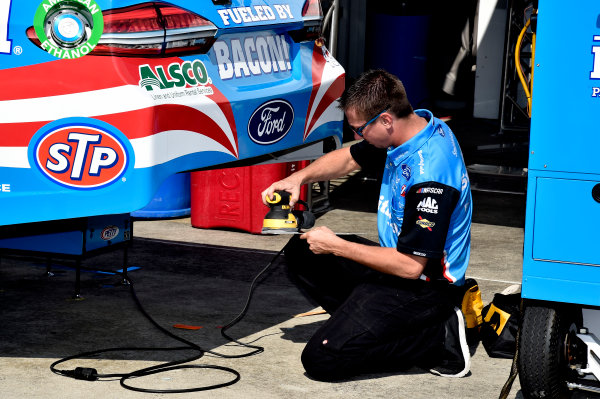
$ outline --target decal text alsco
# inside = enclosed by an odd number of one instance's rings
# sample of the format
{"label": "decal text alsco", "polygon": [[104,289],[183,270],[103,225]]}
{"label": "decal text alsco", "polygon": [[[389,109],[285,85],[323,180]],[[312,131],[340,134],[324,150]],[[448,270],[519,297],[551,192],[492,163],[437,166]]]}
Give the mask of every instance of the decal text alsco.
{"label": "decal text alsco", "polygon": [[161,65],[156,66],[153,70],[149,64],[140,65],[139,69],[140,79],[139,83],[141,87],[145,87],[147,91],[152,91],[154,87],[165,89],[176,87],[177,88],[182,88],[189,85],[193,87],[201,85],[211,84],[212,80],[209,77],[205,66],[203,62],[198,59],[193,61],[186,61],[182,63],[176,62],[170,64],[166,69]]}

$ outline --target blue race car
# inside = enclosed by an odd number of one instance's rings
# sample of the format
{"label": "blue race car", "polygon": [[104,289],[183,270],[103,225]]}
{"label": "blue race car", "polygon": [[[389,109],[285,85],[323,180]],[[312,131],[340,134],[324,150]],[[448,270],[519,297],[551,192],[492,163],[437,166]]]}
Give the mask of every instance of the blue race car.
{"label": "blue race car", "polygon": [[143,2],[130,0],[55,0],[33,1],[0,0],[0,210],[0,226],[130,212],[147,205],[163,180],[178,172],[210,167],[245,160],[299,148],[315,148],[322,153],[323,141],[332,141],[334,149],[341,144],[343,114],[336,105],[344,87],[344,71],[319,40],[322,11],[318,0],[279,1],[263,0],[183,0]]}

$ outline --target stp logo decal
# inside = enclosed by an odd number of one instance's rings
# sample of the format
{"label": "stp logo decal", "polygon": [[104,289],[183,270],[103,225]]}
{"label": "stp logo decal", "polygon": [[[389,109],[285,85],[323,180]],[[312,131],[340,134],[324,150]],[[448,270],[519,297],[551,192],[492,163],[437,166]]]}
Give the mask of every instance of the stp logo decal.
{"label": "stp logo decal", "polygon": [[267,102],[258,107],[251,116],[248,125],[248,133],[250,138],[255,142],[263,145],[272,144],[282,139],[289,131],[294,121],[294,111],[290,103],[282,99],[275,99]]}
{"label": "stp logo decal", "polygon": [[49,179],[61,185],[77,189],[97,189],[113,183],[123,175],[129,162],[128,151],[119,137],[120,133],[116,129],[109,125],[99,121],[82,118],[73,118],[69,122],[64,121],[57,121],[46,126],[36,134],[32,153],[33,161],[41,172]]}
{"label": "stp logo decal", "polygon": [[102,240],[107,241],[111,240],[117,237],[120,231],[118,227],[113,225],[112,225],[105,227],[101,232],[100,236]]}

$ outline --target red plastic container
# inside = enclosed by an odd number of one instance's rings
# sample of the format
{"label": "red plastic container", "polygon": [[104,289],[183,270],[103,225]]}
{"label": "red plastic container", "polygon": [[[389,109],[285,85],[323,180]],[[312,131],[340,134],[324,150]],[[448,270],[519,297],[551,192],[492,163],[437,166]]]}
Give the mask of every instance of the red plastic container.
{"label": "red plastic container", "polygon": [[[280,163],[196,172],[191,172],[191,223],[193,227],[202,228],[232,228],[256,234],[261,234],[263,220],[269,209],[262,203],[260,196],[261,192],[274,182],[282,179],[294,172],[308,165],[309,161]],[[302,186],[300,198],[305,201],[307,200],[307,186]]]}

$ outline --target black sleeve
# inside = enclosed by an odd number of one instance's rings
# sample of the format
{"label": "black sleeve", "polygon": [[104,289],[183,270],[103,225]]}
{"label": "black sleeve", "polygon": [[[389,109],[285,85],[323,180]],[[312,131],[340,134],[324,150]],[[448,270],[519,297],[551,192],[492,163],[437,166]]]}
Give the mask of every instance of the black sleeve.
{"label": "black sleeve", "polygon": [[430,258],[442,258],[451,216],[459,200],[460,192],[455,188],[436,182],[426,182],[413,185],[406,195],[405,202],[404,216],[397,246],[399,252]]}
{"label": "black sleeve", "polygon": [[372,145],[365,140],[360,141],[360,142],[353,144],[350,148],[351,157],[360,165],[361,169],[370,172],[382,172],[385,165],[385,161],[387,156],[387,150],[385,149],[378,148]]}

